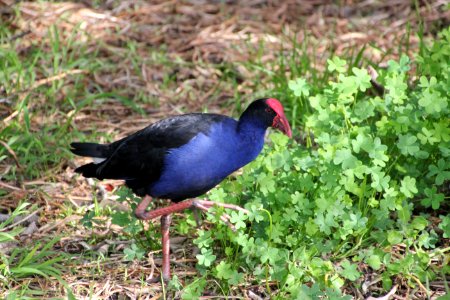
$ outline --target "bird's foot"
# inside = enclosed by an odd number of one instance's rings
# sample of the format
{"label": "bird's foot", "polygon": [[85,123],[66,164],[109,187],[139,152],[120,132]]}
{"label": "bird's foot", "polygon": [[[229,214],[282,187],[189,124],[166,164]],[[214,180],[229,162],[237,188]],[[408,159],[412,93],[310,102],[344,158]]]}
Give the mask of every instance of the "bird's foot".
{"label": "bird's foot", "polygon": [[219,206],[230,209],[238,211],[241,211],[248,215],[249,211],[237,205],[225,203],[218,202],[206,200],[194,200],[194,203],[202,204],[203,206],[208,208],[208,209],[215,205],[215,206]]}
{"label": "bird's foot", "polygon": [[[211,214],[211,212],[209,211],[212,206],[219,206],[225,208],[243,212],[247,214],[250,212],[242,207],[236,205],[205,200],[193,199],[184,201],[170,205],[169,206],[150,211],[146,211],[147,206],[150,204],[151,200],[150,196],[146,196],[137,207],[135,211],[135,215],[142,220],[147,220],[166,215],[182,211],[189,208],[197,208]],[[230,222],[231,217],[228,214],[224,213],[220,215],[220,219],[230,227],[234,232],[235,230],[234,226]]]}
{"label": "bird's foot", "polygon": [[[246,214],[250,213],[249,212],[249,211],[239,206],[231,204],[217,202],[205,200],[192,200],[192,207],[200,209],[208,213],[212,213],[209,211],[212,206],[218,206],[226,208],[244,212]],[[232,223],[230,222],[231,216],[226,213],[220,214],[220,218],[231,230],[236,231],[236,229]]]}

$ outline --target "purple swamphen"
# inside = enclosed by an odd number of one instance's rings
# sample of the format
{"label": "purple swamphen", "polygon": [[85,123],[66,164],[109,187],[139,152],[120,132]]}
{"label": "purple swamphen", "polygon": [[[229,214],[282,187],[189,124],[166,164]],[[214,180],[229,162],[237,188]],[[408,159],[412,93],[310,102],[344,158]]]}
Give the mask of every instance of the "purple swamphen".
{"label": "purple swamphen", "polygon": [[[95,162],[78,167],[75,171],[88,178],[125,180],[126,185],[136,194],[144,198],[134,211],[138,219],[149,220],[161,216],[161,222],[163,255],[162,276],[164,280],[170,280],[169,247],[169,229],[172,213],[195,207],[207,211],[211,206],[216,205],[237,210],[244,210],[234,205],[203,200],[191,199],[203,194],[218,184],[230,174],[255,159],[263,147],[266,128],[271,127],[278,129],[291,138],[292,133],[281,103],[272,97],[253,101],[238,120],[220,114],[196,113],[186,114],[163,119],[131,135],[110,144],[82,143],[71,143],[71,151],[77,155],[95,158]],[[152,198],[169,199],[175,203],[163,208],[150,211],[146,210]],[[229,220],[222,215],[224,221]]]}

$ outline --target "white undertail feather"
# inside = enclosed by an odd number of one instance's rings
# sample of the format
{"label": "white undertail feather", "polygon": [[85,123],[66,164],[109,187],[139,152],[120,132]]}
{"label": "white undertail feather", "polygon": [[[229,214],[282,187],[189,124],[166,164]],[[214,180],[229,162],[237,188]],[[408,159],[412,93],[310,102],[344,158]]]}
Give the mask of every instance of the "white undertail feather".
{"label": "white undertail feather", "polygon": [[92,157],[94,164],[99,164],[106,160],[106,158]]}

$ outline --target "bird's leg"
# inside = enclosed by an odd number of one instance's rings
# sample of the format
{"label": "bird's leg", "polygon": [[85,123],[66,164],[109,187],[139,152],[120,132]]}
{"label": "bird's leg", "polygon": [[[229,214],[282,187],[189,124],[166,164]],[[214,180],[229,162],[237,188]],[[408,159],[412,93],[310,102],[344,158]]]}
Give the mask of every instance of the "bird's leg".
{"label": "bird's leg", "polygon": [[[162,277],[164,281],[170,280],[170,250],[169,229],[171,221],[171,214],[177,212],[190,208],[197,208],[209,213],[210,208],[214,205],[221,206],[225,208],[241,211],[245,213],[249,213],[247,210],[236,205],[215,202],[211,201],[193,199],[177,203],[161,208],[149,211],[146,210],[151,201],[151,197],[147,195],[143,199],[138,205],[135,210],[135,214],[138,219],[144,220],[148,220],[161,217],[162,249],[163,262],[162,265]],[[229,222],[230,218],[229,214],[223,214],[219,217],[233,230],[235,230],[234,226]]]}
{"label": "bird's leg", "polygon": [[155,210],[147,211],[146,210],[151,201],[151,197],[147,195],[138,205],[135,210],[136,217],[142,220],[148,220],[156,218],[162,216],[171,214],[177,212],[179,212],[192,207],[193,206],[192,202],[195,200],[189,200],[169,205],[169,206],[156,209]]}
{"label": "bird's leg", "polygon": [[147,195],[138,205],[135,210],[135,214],[139,219],[146,220],[154,219],[154,218],[173,213],[182,211],[189,208],[195,207],[207,212],[214,205],[243,212],[247,214],[249,213],[249,211],[239,206],[231,204],[217,202],[205,200],[201,200],[195,199],[187,200],[177,203],[172,204],[166,207],[161,208],[149,211],[145,211],[151,201],[151,197]]}
{"label": "bird's leg", "polygon": [[172,214],[167,214],[169,215],[165,215],[161,216],[161,223],[162,245],[162,255],[163,259],[162,266],[162,277],[164,281],[169,281],[171,276],[170,275],[170,247],[169,230],[172,218]]}
{"label": "bird's leg", "polygon": [[151,281],[156,283],[161,278],[166,282],[170,280],[170,243],[169,230],[172,218],[171,213],[163,214],[152,214],[152,212],[158,211],[162,210],[146,211],[146,209],[151,201],[151,196],[146,195],[143,199],[138,205],[135,210],[136,217],[142,220],[149,220],[161,216],[161,224],[162,246],[162,271],[161,275],[157,278]]}
{"label": "bird's leg", "polygon": [[150,196],[146,195],[138,205],[135,210],[135,215],[138,219],[145,220],[149,220],[155,218],[148,215],[146,210],[150,203],[152,199]]}
{"label": "bird's leg", "polygon": [[[135,215],[140,219],[145,220],[149,220],[158,217],[182,211],[186,209],[195,207],[204,211],[210,213],[209,209],[215,205],[234,210],[241,211],[247,214],[249,211],[236,205],[217,202],[211,201],[194,199],[188,200],[170,205],[169,206],[150,211],[146,211],[147,206],[151,203],[151,196],[145,196],[141,203],[140,202],[135,211]],[[228,214],[223,214],[219,217],[234,231],[234,227],[229,223],[230,217]]]}

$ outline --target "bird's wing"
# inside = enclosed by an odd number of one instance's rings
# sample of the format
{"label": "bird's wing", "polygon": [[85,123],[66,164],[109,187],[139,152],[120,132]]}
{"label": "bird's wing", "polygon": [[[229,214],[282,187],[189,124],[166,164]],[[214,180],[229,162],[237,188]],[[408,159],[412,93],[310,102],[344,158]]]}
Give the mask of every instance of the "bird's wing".
{"label": "bird's wing", "polygon": [[105,161],[98,165],[97,172],[98,178],[103,178],[133,180],[143,181],[150,183],[159,178],[164,164],[164,159],[166,154],[169,149],[177,148],[187,143],[195,136],[201,133],[207,134],[212,124],[223,121],[230,118],[225,116],[213,114],[186,114],[165,119],[155,123],[131,135],[109,145],[110,154]]}

